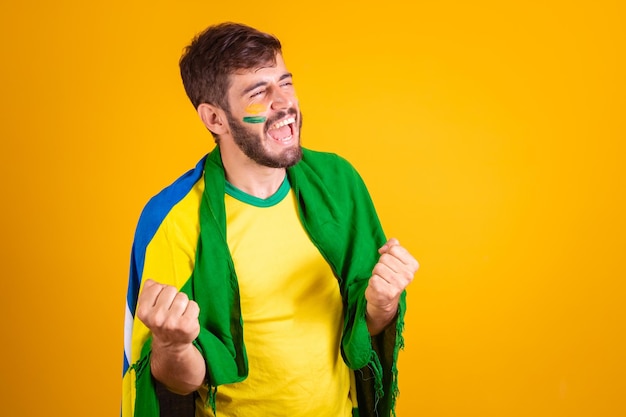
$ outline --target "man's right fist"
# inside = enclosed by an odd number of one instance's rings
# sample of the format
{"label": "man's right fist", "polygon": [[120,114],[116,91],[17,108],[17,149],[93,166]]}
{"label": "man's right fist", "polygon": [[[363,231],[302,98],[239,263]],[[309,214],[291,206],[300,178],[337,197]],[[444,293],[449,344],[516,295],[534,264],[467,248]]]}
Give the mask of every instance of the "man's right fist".
{"label": "man's right fist", "polygon": [[200,328],[198,319],[199,313],[199,305],[194,301],[189,299],[186,294],[178,291],[175,287],[158,283],[152,280],[147,279],[138,298],[137,317],[151,330],[155,342],[168,349],[181,349],[192,343],[199,334]]}

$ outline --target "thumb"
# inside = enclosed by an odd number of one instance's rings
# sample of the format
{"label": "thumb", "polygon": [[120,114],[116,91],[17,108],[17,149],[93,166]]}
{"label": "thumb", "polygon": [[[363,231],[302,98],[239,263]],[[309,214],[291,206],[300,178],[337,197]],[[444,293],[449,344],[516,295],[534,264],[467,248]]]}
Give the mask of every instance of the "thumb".
{"label": "thumb", "polygon": [[399,245],[399,241],[395,238],[391,238],[378,250],[379,254],[381,254],[386,253],[390,248],[394,246]]}

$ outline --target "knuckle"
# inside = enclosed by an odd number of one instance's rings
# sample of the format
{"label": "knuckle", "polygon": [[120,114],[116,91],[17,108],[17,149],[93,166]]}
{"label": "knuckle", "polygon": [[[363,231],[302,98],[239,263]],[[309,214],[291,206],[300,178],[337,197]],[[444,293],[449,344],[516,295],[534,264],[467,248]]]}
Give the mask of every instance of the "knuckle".
{"label": "knuckle", "polygon": [[417,270],[419,267],[419,263],[415,258],[411,257],[409,264],[413,270]]}
{"label": "knuckle", "polygon": [[185,309],[189,301],[186,295],[182,296],[176,295],[178,296],[175,296],[171,303],[171,308],[176,307],[181,309]]}
{"label": "knuckle", "polygon": [[396,257],[403,256],[405,253],[406,255],[406,249],[403,247],[399,245],[395,245],[393,246],[392,246],[389,252],[390,253]]}
{"label": "knuckle", "polygon": [[146,317],[147,315],[145,309],[140,305],[139,304],[136,314],[137,318],[143,322],[145,322]]}
{"label": "knuckle", "polygon": [[187,312],[190,316],[194,317],[197,321],[200,311],[199,305],[194,301],[190,300],[188,305],[187,306]]}
{"label": "knuckle", "polygon": [[185,305],[189,303],[189,300],[188,295],[182,292],[178,292],[175,296],[174,300],[177,302]]}
{"label": "knuckle", "polygon": [[179,291],[177,291],[176,298],[187,300],[189,300],[188,295],[186,293]]}
{"label": "knuckle", "polygon": [[386,252],[380,256],[379,261],[379,262],[386,263],[390,262],[394,257],[390,252]]}
{"label": "knuckle", "polygon": [[175,287],[168,285],[164,285],[161,290],[161,294],[164,295],[168,296],[172,294],[177,292],[177,290]]}

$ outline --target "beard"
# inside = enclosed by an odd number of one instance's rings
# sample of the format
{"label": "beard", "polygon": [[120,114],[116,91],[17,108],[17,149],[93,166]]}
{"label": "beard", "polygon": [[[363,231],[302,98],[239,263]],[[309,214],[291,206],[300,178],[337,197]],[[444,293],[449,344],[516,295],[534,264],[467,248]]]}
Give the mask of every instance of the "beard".
{"label": "beard", "polygon": [[298,124],[296,128],[298,143],[291,148],[285,150],[279,154],[271,154],[268,150],[263,147],[264,137],[256,133],[249,130],[246,125],[233,118],[230,111],[225,111],[233,138],[236,144],[246,156],[258,164],[264,166],[272,168],[288,168],[299,162],[302,157],[302,150],[299,142],[302,123],[302,115],[298,113],[295,109],[291,108],[286,112],[280,112],[273,117],[267,119],[265,123],[263,132],[265,135],[272,124],[288,115],[297,116]]}

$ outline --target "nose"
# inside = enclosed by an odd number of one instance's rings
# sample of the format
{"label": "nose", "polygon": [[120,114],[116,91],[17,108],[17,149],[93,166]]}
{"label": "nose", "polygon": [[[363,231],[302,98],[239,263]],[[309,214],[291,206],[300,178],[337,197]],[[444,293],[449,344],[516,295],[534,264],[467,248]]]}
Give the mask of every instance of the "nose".
{"label": "nose", "polygon": [[283,90],[279,88],[275,88],[273,91],[272,104],[272,109],[286,109],[292,107],[293,103],[293,95],[290,93]]}

